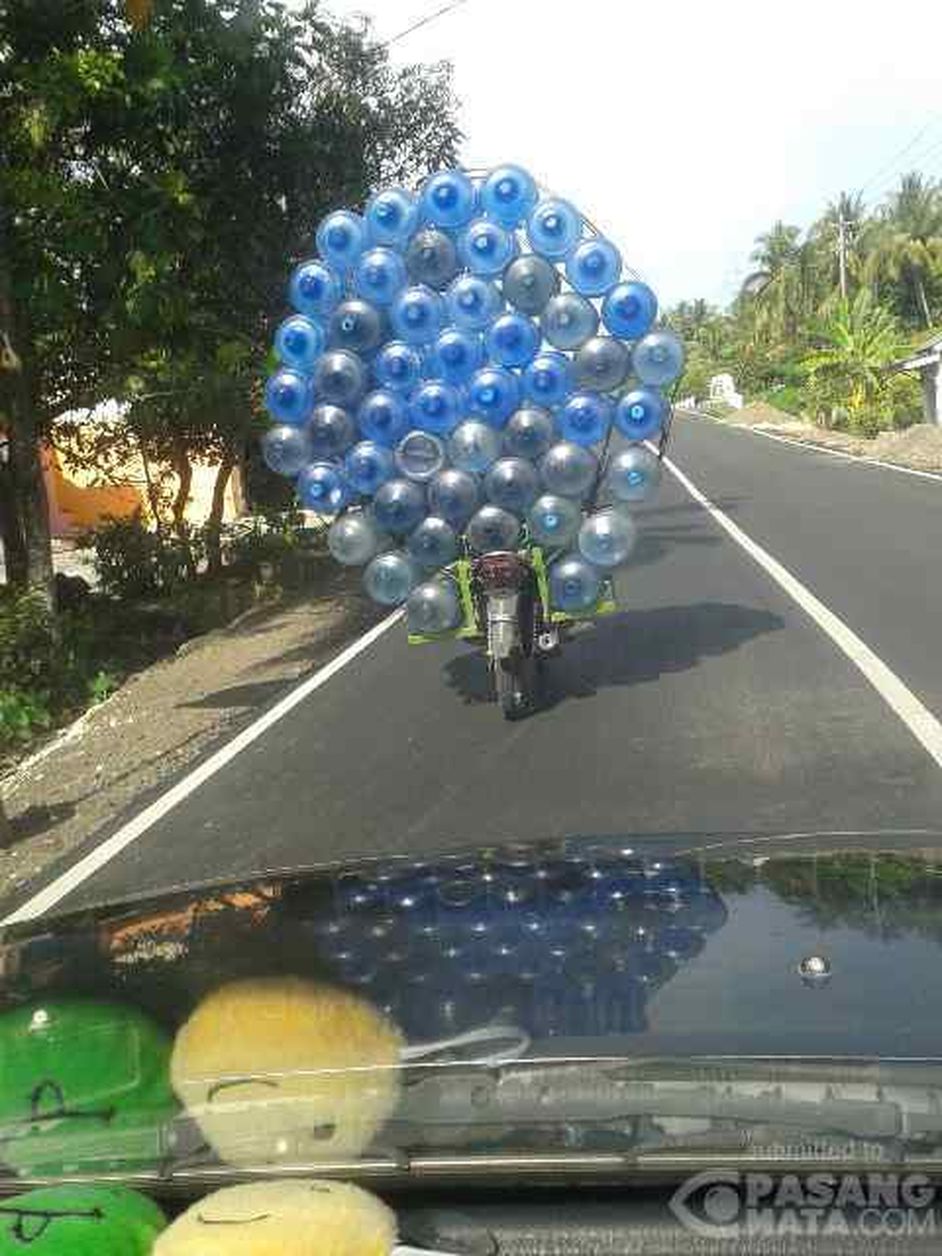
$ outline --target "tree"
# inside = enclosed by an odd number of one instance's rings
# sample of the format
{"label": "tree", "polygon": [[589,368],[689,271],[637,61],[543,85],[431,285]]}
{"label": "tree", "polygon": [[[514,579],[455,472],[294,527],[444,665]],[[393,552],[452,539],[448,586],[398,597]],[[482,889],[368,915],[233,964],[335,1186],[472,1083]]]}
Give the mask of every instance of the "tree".
{"label": "tree", "polygon": [[903,177],[899,188],[883,211],[868,265],[869,275],[875,280],[901,284],[926,328],[933,326],[933,316],[929,301],[928,292],[933,279],[942,269],[942,187],[912,171]]}
{"label": "tree", "polygon": [[37,445],[59,414],[114,396],[127,403],[126,420],[114,432],[181,469],[176,516],[185,505],[185,481],[192,457],[214,457],[227,478],[256,422],[252,393],[283,298],[288,265],[310,251],[312,225],[329,207],[360,202],[381,179],[407,180],[454,157],[458,134],[447,66],[394,68],[367,31],[336,24],[312,4],[295,14],[274,0],[153,0],[69,0],[8,0],[0,28],[0,135],[0,276],[10,293],[0,310],[0,347],[20,365],[3,373],[3,412],[12,434],[18,518],[28,542],[31,581],[49,587],[51,569]]}
{"label": "tree", "polygon": [[814,305],[815,287],[814,247],[810,241],[802,241],[800,228],[777,221],[769,231],[757,237],[751,259],[758,267],[747,276],[742,286],[742,296],[753,302],[759,326],[765,330],[770,339],[795,340],[802,321]]}
{"label": "tree", "polygon": [[863,288],[851,302],[842,302],[832,316],[815,328],[818,345],[806,358],[803,364],[810,377],[811,392],[819,397],[823,406],[840,402],[848,409],[851,423],[859,427],[879,426],[878,406],[890,380],[885,368],[901,353],[902,339],[897,321],[873,296],[869,290]]}

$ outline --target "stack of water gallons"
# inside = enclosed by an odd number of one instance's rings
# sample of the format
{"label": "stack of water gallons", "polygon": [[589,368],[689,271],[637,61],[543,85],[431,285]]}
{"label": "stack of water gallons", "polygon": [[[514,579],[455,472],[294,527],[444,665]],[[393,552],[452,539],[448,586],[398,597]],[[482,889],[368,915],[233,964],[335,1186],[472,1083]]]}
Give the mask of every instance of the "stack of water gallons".
{"label": "stack of water gallons", "polygon": [[375,601],[392,606],[407,603],[410,629],[422,633],[448,633],[463,621],[457,588],[445,571],[461,552],[479,554],[536,543],[548,553],[551,606],[568,614],[592,613],[608,573],[628,559],[636,534],[629,507],[656,489],[661,465],[644,442],[659,438],[670,409],[663,391],[682,373],[683,347],[671,331],[654,329],[658,303],[649,286],[622,274],[622,257],[613,243],[594,232],[570,202],[542,193],[519,166],[504,165],[478,177],[453,169],[429,176],[416,196],[398,187],[377,191],[361,215],[343,209],[326,215],[315,232],[318,257],[301,263],[290,278],[289,297],[294,310],[274,336],[278,367],[266,383],[265,402],[274,424],[263,437],[263,455],[272,470],[294,479],[304,507],[334,517],[327,543],[338,563],[364,567],[364,587]]}

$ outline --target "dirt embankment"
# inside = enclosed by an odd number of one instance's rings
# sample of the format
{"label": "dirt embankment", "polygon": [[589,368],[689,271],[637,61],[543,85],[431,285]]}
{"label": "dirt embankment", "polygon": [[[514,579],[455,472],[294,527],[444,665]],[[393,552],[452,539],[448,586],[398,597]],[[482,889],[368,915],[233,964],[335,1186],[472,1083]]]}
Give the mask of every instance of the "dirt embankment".
{"label": "dirt embankment", "polygon": [[813,445],[836,450],[855,456],[870,458],[918,470],[942,472],[942,425],[918,424],[901,431],[886,431],[871,439],[850,433],[820,428],[762,402],[754,402],[739,411],[731,411],[721,417],[723,422],[770,432]]}

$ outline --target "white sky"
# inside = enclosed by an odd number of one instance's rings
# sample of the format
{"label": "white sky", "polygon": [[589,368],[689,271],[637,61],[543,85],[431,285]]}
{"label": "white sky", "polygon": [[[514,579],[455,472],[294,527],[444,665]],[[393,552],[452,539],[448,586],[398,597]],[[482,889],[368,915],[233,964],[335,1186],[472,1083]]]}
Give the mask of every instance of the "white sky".
{"label": "white sky", "polygon": [[[465,4],[393,45],[391,52],[400,61],[452,60],[465,140],[462,160],[477,167],[517,160],[553,190],[570,198],[619,245],[627,262],[643,273],[665,304],[701,296],[719,304],[729,299],[746,273],[752,238],[779,217],[805,226],[840,189],[865,186],[868,199],[877,199],[902,170],[916,166],[942,176],[942,24],[938,0],[908,0],[894,8],[853,0],[791,0],[786,4],[736,0],[468,0]],[[446,0],[324,0],[337,16],[370,14],[378,38],[390,38]]]}

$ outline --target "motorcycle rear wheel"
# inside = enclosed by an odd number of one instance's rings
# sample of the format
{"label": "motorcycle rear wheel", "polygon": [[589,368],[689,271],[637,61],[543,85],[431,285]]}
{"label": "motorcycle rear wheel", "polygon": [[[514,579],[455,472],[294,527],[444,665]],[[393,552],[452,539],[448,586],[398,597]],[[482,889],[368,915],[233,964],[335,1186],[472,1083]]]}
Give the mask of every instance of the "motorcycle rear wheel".
{"label": "motorcycle rear wheel", "polygon": [[519,656],[515,658],[502,659],[495,662],[494,671],[497,698],[503,717],[508,720],[516,720],[521,718],[533,708],[535,693],[535,670],[534,661],[531,656]]}

